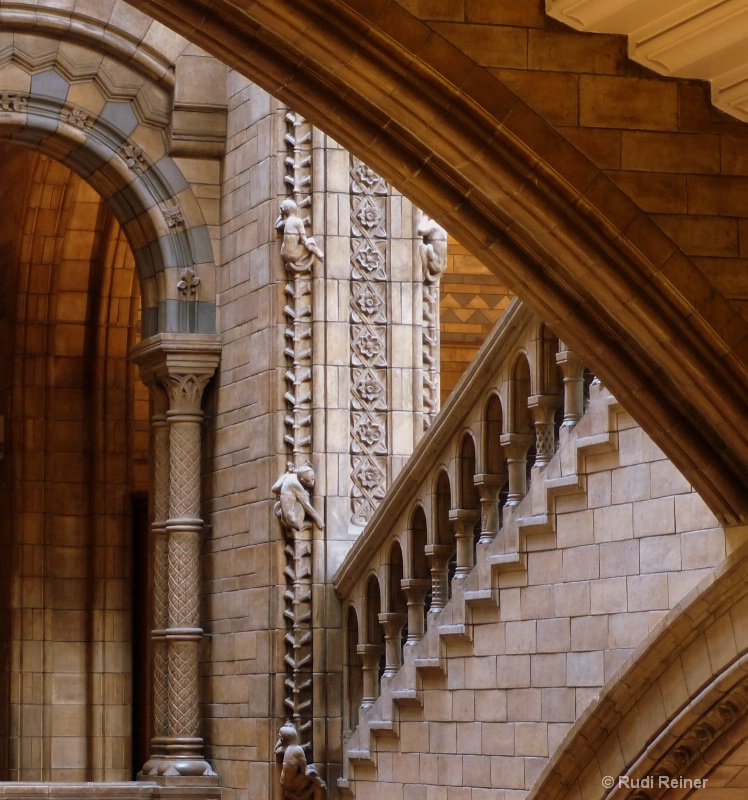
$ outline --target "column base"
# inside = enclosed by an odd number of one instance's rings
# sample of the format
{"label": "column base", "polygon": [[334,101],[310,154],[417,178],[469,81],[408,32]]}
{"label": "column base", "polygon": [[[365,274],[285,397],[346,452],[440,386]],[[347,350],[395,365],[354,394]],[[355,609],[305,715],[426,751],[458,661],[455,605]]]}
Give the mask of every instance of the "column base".
{"label": "column base", "polygon": [[206,782],[212,785],[218,783],[218,776],[207,761],[201,755],[203,740],[199,738],[181,738],[177,739],[165,738],[160,741],[159,752],[154,753],[138,775],[137,780],[163,782],[161,779],[174,779],[178,781],[190,778],[190,784],[196,782],[203,786]]}

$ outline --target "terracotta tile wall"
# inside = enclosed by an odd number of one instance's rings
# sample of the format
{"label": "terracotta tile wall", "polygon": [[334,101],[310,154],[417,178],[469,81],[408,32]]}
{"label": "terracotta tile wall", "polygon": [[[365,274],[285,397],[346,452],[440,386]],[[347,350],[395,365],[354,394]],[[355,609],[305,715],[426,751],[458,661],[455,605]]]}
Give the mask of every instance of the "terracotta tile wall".
{"label": "terracotta tile wall", "polygon": [[441,279],[440,290],[441,367],[440,378],[441,402],[445,401],[484,340],[510,302],[512,295],[506,286],[476,258],[450,237],[448,245],[448,266]]}

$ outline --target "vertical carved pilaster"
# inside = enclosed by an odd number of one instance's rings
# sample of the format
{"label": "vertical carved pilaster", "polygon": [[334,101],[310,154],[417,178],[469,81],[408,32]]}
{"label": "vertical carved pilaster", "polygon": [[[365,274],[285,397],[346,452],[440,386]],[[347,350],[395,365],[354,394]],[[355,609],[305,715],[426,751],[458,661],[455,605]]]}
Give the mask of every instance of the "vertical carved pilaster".
{"label": "vertical carved pilaster", "polygon": [[440,279],[447,266],[447,232],[424,213],[417,224],[417,234],[423,238],[419,246],[419,252],[422,268],[423,290],[422,350],[423,372],[423,426],[425,431],[431,424],[439,409],[440,333],[439,306],[440,294],[439,289]]}
{"label": "vertical carved pilaster", "polygon": [[352,524],[362,526],[367,523],[386,490],[388,441],[387,420],[388,401],[387,390],[387,288],[388,264],[386,223],[388,186],[380,176],[357,159],[351,158],[351,342],[352,393],[351,408]]}
{"label": "vertical carved pilaster", "polygon": [[[313,713],[312,583],[313,579],[313,530],[306,518],[310,504],[310,492],[314,484],[314,474],[308,460],[312,454],[313,276],[324,255],[313,238],[306,235],[307,225],[311,225],[312,195],[312,125],[300,114],[289,110],[285,116],[286,171],[285,180],[290,195],[282,202],[276,228],[283,236],[281,255],[288,278],[285,289],[287,301],[284,311],[286,318],[286,412],[284,438],[289,468],[273,487],[279,498],[275,508],[285,533],[286,583],[284,594],[286,630],[284,639],[286,671],[284,701],[287,716],[292,720],[302,747],[312,753]],[[312,516],[320,528],[325,527],[312,508]]]}
{"label": "vertical carved pilaster", "polygon": [[286,126],[285,141],[287,153],[285,182],[291,192],[281,205],[281,211],[275,228],[283,234],[281,253],[288,279],[285,289],[287,304],[284,309],[287,327],[285,332],[287,368],[286,376],[287,390],[285,395],[288,411],[285,418],[285,442],[295,467],[311,455],[312,421],[312,279],[314,270],[322,256],[315,240],[306,236],[307,226],[311,226],[312,186],[312,126],[302,115],[289,110],[285,116]]}
{"label": "vertical carved pilaster", "polygon": [[[203,741],[199,734],[199,696],[198,673],[199,647],[203,634],[199,617],[199,553],[202,528],[200,487],[202,420],[201,402],[204,389],[214,372],[220,356],[220,339],[216,336],[193,334],[160,334],[133,347],[132,357],[139,365],[143,379],[149,385],[160,383],[168,400],[168,409],[154,420],[155,469],[154,482],[154,524],[157,535],[154,556],[154,604],[157,621],[165,627],[155,629],[164,643],[154,665],[161,688],[154,696],[155,737],[158,757],[147,764],[142,777],[162,777],[167,781],[199,777],[215,782],[215,774],[203,755]],[[163,464],[168,440],[168,467]],[[162,595],[166,586],[166,603]],[[166,700],[164,709],[164,682]]]}

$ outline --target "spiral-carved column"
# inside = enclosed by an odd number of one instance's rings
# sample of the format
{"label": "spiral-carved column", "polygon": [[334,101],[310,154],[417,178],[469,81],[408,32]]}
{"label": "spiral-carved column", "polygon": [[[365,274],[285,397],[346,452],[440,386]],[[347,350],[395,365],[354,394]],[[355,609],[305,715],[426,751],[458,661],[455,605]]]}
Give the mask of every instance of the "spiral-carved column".
{"label": "spiral-carved column", "polygon": [[[154,499],[154,512],[161,515],[168,508],[165,521],[158,520],[154,557],[154,602],[158,639],[164,642],[156,656],[153,679],[166,685],[165,693],[154,686],[155,757],[148,762],[143,777],[163,777],[167,782],[185,777],[202,777],[215,782],[215,774],[203,755],[203,741],[199,734],[199,685],[198,678],[199,648],[203,633],[199,617],[199,553],[202,528],[200,480],[202,425],[201,403],[204,389],[214,372],[220,355],[220,340],[217,336],[194,334],[160,334],[134,347],[133,354],[146,384],[160,383],[168,400],[168,408],[154,429],[154,440],[163,448],[164,437],[168,437],[168,467],[160,465]],[[168,506],[161,485],[165,472],[168,476]],[[163,432],[164,415],[169,430]],[[163,459],[163,449],[157,459]]]}

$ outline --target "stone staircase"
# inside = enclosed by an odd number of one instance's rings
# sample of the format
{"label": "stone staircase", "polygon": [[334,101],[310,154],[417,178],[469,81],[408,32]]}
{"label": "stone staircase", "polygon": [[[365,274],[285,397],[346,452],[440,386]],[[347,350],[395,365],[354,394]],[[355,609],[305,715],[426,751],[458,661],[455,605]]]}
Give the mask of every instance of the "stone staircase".
{"label": "stone staircase", "polygon": [[[381,693],[373,706],[359,710],[359,724],[345,744],[343,777],[338,781],[340,790],[347,795],[359,794],[358,784],[377,782],[377,796],[382,798],[382,786],[393,779],[391,753],[412,753],[414,732],[420,730],[417,723],[459,721],[460,713],[446,713],[438,698],[447,696],[462,685],[467,663],[485,655],[487,642],[481,635],[481,628],[501,621],[506,616],[500,602],[501,589],[527,586],[527,558],[529,552],[555,549],[557,511],[558,505],[587,492],[587,462],[590,457],[611,454],[614,460],[619,442],[619,403],[599,382],[594,381],[590,389],[589,403],[584,415],[575,427],[562,427],[558,451],[543,469],[533,468],[529,491],[517,506],[505,509],[503,525],[498,535],[488,544],[477,546],[476,565],[466,577],[452,580],[452,597],[441,612],[429,615],[427,631],[418,643],[404,647],[403,665],[394,677],[382,680]],[[420,752],[440,753],[439,742],[431,741]],[[442,753],[464,754],[464,748],[442,747]],[[499,679],[492,688],[489,679],[484,688],[500,689],[503,682]],[[387,776],[380,775],[384,753],[386,762]],[[630,418],[624,414],[625,425],[632,426]],[[463,775],[463,786],[471,784]]]}

